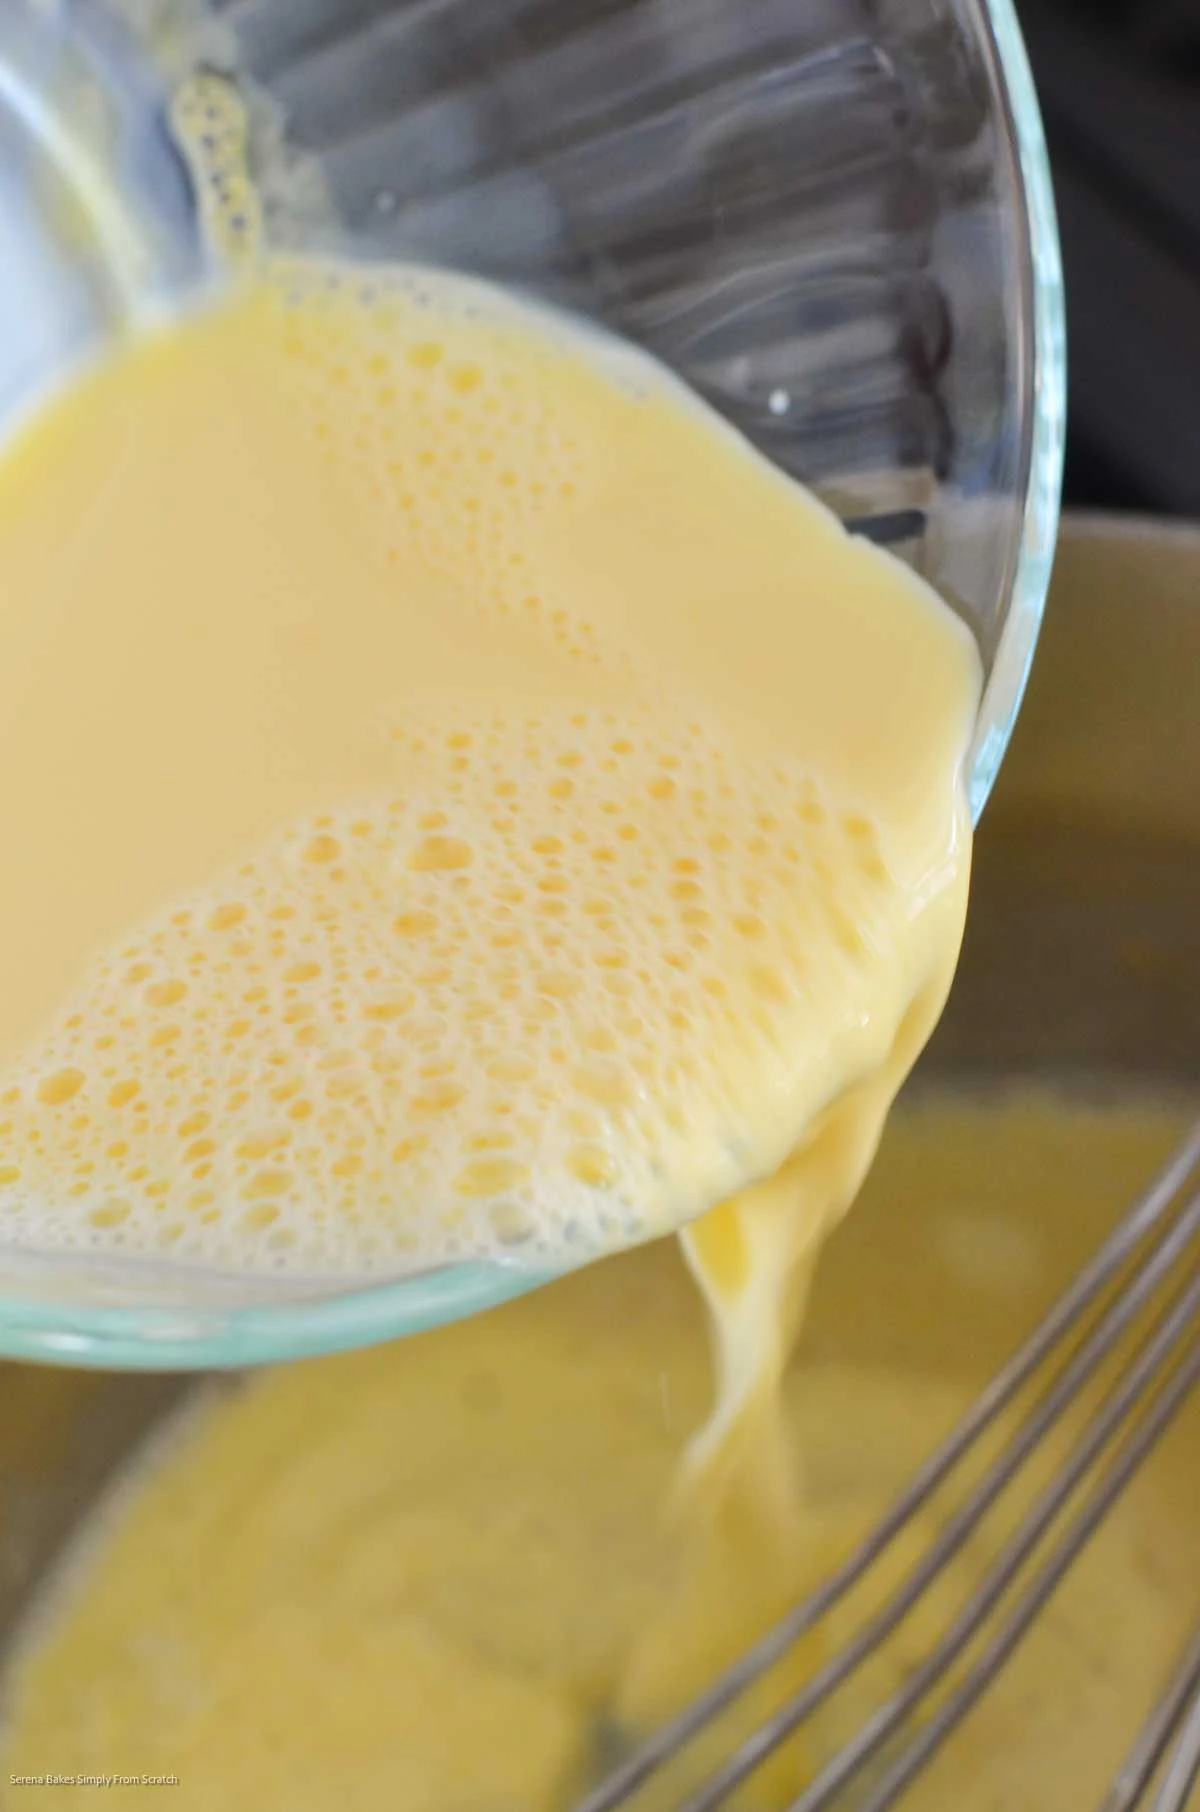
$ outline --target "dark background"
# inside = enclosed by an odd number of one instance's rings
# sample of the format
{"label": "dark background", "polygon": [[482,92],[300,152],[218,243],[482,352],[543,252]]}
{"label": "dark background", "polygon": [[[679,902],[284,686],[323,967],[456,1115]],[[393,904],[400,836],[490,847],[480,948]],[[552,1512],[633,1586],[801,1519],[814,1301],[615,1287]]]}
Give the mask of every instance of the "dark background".
{"label": "dark background", "polygon": [[1067,290],[1070,407],[1066,475],[1067,503],[1200,517],[1200,0],[1016,0],[1041,99],[1054,176]]}

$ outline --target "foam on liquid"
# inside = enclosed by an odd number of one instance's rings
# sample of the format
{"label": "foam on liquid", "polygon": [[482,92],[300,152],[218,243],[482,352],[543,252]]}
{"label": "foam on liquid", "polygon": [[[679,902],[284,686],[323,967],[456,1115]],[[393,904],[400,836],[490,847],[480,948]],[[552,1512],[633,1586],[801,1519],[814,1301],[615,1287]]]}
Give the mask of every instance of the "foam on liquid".
{"label": "foam on liquid", "polygon": [[969,636],[914,576],[844,531],[647,360],[452,274],[263,259],[236,126],[203,83],[176,110],[196,143],[209,123],[207,204],[215,243],[248,263],[232,293],[200,315],[122,349],[42,415],[0,466],[0,842],[13,883],[0,898],[0,1238],[32,1247],[140,1251],[239,1270],[385,1274],[470,1255],[558,1264],[676,1227],[795,1157],[779,1184],[792,1201],[815,1163],[830,1173],[798,1220],[746,1196],[691,1240],[692,1259],[708,1286],[737,1299],[756,1240],[799,1248],[855,1188],[892,1092],[938,1012],[961,932],[969,835],[958,774],[978,686]]}
{"label": "foam on liquid", "polygon": [[[43,414],[0,463],[0,845],[12,883],[0,891],[0,1243],[340,1279],[478,1257],[563,1266],[676,1227],[711,1312],[719,1392],[664,1533],[673,1564],[603,1700],[621,1728],[644,1730],[701,1687],[798,1589],[803,1522],[780,1384],[820,1236],[858,1189],[894,1093],[932,1026],[951,978],[965,910],[970,828],[960,775],[978,692],[978,657],[964,628],[914,575],[844,531],[646,358],[458,276],[267,257],[234,94],[204,76],[182,88],[174,112],[216,251],[241,273],[208,310],[122,349]],[[493,1681],[455,1644],[443,1648],[422,1739],[499,1681],[502,1729],[530,1732],[529,1698],[503,1654]],[[430,1632],[370,1669],[418,1707]],[[418,1771],[435,1806],[464,1751],[456,1738]],[[556,1711],[546,1765],[560,1786],[576,1738]],[[385,1547],[335,1542],[364,1576],[388,1577]],[[488,1738],[485,1797],[525,1805],[546,1797],[497,1785]],[[438,1541],[458,1562],[469,1538],[437,1505]],[[530,1348],[530,1374],[558,1384],[563,1357]],[[277,1682],[283,1644],[252,1665],[256,1690]],[[609,1316],[596,1361],[614,1367],[624,1350]],[[526,1380],[518,1411],[541,1432],[537,1395]],[[357,1713],[376,1738],[388,1721],[356,1694]],[[544,1491],[535,1467],[517,1481],[521,1503]],[[794,1795],[794,1762],[782,1757],[778,1803]],[[417,1392],[443,1452],[437,1397]],[[450,1337],[488,1346],[491,1323]],[[290,1487],[301,1522],[321,1509]]]}

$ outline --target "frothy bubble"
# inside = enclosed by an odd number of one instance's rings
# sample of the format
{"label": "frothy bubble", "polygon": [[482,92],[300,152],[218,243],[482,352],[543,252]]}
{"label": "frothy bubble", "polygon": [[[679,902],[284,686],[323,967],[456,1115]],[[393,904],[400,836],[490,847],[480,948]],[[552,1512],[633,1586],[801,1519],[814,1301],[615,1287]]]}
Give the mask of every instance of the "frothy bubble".
{"label": "frothy bubble", "polygon": [[10,1076],[0,1104],[0,1215],[7,1234],[81,1250],[130,1245],[245,1270],[389,1271],[467,1255],[547,1260],[650,1236],[734,1184],[838,998],[866,999],[872,940],[896,910],[894,893],[871,819],[837,810],[812,776],[735,757],[712,726],[598,711],[519,717],[447,712],[394,730],[406,790],[354,800],[294,824],[213,885],[177,902],[96,963],[66,1012]]}

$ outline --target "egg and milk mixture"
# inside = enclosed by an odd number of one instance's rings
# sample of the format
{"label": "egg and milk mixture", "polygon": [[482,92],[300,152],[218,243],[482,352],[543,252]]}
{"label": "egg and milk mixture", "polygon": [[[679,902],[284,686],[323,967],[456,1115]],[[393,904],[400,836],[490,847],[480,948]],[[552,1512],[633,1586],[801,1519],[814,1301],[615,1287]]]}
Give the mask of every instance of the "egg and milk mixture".
{"label": "egg and milk mixture", "polygon": [[0,475],[0,835],[12,884],[0,900],[0,1226],[9,1242],[76,1253],[133,1253],[231,1271],[359,1279],[472,1257],[554,1268],[671,1230],[727,1200],[688,1237],[696,1268],[737,1296],[770,1292],[859,1182],[891,1095],[928,1033],[949,983],[964,915],[970,837],[960,773],[978,694],[978,656],[967,630],[914,575],[844,530],[648,360],[454,275],[270,258],[253,244],[233,90],[199,79],[176,102],[176,123],[197,156],[213,241],[233,262],[221,299],[163,330],[139,335],[45,408],[9,450]]}
{"label": "egg and milk mixture", "polygon": [[[802,1521],[779,1388],[818,1241],[858,1189],[892,1098],[941,1009],[963,928],[970,837],[961,775],[980,679],[967,630],[917,578],[839,526],[645,357],[458,276],[269,257],[254,244],[252,198],[222,164],[205,188],[213,239],[236,265],[219,300],[123,347],[37,414],[0,464],[0,836],[11,884],[0,894],[0,1237],[27,1248],[349,1284],[468,1258],[561,1269],[676,1229],[711,1312],[719,1387],[711,1416],[698,1394],[682,1420],[703,1430],[664,1508],[657,1474],[643,1513],[668,1519],[690,1563],[642,1628],[609,1711],[621,1729],[658,1717],[765,1623],[794,1588]],[[579,1772],[578,1727],[562,1696],[611,1674],[613,1638],[549,1594],[557,1688],[531,1690],[516,1652],[478,1653],[398,1597],[382,1618],[348,1589],[328,1631],[327,1669],[374,1685],[334,1703],[345,1743],[374,1755],[387,1705],[410,1721],[407,1779],[359,1775],[360,1803],[503,1812],[552,1803]],[[312,1400],[294,1429],[240,1443],[236,1417],[183,1491],[219,1503],[222,1466],[286,1481],[272,1519],[320,1528],[313,1567],[349,1568],[363,1589],[400,1561],[453,1592],[436,1555],[500,1538],[484,1496],[455,1506],[452,1463],[424,1478],[411,1530],[347,1523],[302,1455]],[[176,1666],[129,1601],[129,1633],[205,1744],[239,1716],[287,1747],[290,1648],[305,1639],[297,1578],[293,1628],[252,1617],[236,1641],[246,1669],[212,1699],[199,1649]],[[447,1333],[416,1398],[436,1398],[436,1357],[510,1341],[520,1383],[504,1447],[523,1474],[520,1514],[538,1520],[556,1488],[538,1458],[539,1390],[571,1387],[552,1312]],[[644,1388],[645,1346],[625,1343],[619,1302],[605,1325],[601,1396]],[[610,1556],[598,1581],[583,1550],[569,1558],[577,1590],[622,1604],[644,1588],[637,1552]],[[330,1371],[339,1427],[366,1430],[387,1364]],[[217,91],[201,82],[180,102],[181,129],[211,149],[239,137]],[[599,1504],[634,1427],[600,1463],[583,1401],[575,1434]],[[470,1754],[441,1709],[455,1701],[484,1708]],[[215,1549],[202,1546],[206,1602],[223,1590]],[[418,1407],[391,1402],[398,1452]],[[104,1747],[107,1712],[76,1732]]]}
{"label": "egg and milk mixture", "polygon": [[[29,1802],[10,1775],[100,1772],[174,1776],[173,1788],[108,1787],[103,1803],[134,1809],[153,1799],[185,1812],[568,1812],[587,1782],[849,1550],[1176,1144],[1189,1113],[1184,1104],[1026,1094],[958,1098],[936,1094],[900,1106],[858,1203],[825,1248],[798,1355],[780,1395],[782,1432],[798,1469],[793,1520],[782,1530],[767,1515],[722,1529],[704,1492],[680,1491],[680,1457],[712,1400],[704,1311],[675,1240],[651,1242],[468,1322],[367,1351],[306,1362],[203,1388],[87,1521],[9,1666],[0,1743],[0,1807]],[[1200,1488],[1200,1422],[1189,1412],[1117,1506],[1008,1668],[905,1804],[917,1812],[1054,1812],[1097,1805],[1187,1637],[1200,1587],[1194,1508]],[[782,1812],[811,1773],[940,1636],[1066,1444],[1055,1441],[1027,1491],[986,1527],[888,1641],[880,1662],[731,1802],[736,1812]],[[678,1812],[686,1792],[764,1709],[846,1638],[937,1532],[934,1504],[869,1591],[849,1599],[748,1706],[636,1798],[633,1812]],[[68,1812],[80,1788],[40,1786],[35,1803]],[[0,1562],[21,1553],[15,1529]]]}

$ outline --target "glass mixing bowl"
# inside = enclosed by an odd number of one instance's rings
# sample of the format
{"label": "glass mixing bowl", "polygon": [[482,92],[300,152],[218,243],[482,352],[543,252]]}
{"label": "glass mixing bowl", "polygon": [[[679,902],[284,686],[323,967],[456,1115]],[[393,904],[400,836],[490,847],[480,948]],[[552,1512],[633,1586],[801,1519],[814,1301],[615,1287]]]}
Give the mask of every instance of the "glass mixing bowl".
{"label": "glass mixing bowl", "polygon": [[[755,0],[572,0],[153,0],[4,0],[0,39],[0,425],[10,425],[100,343],[210,281],[186,167],[170,138],[165,103],[174,82],[197,67],[238,80],[249,99],[251,159],[273,243],[464,268],[592,317],[655,352],[781,467],[810,485],[849,524],[916,566],[973,627],[988,675],[968,771],[972,809],[978,818],[1009,739],[1036,640],[1055,538],[1063,445],[1065,368],[1060,264],[1045,149],[1032,83],[1010,0]],[[150,1368],[225,1366],[288,1358],[414,1331],[491,1305],[544,1279],[518,1266],[461,1265],[393,1281],[228,1276],[122,1258],[102,1264],[0,1244],[0,1352],[81,1364]]]}

